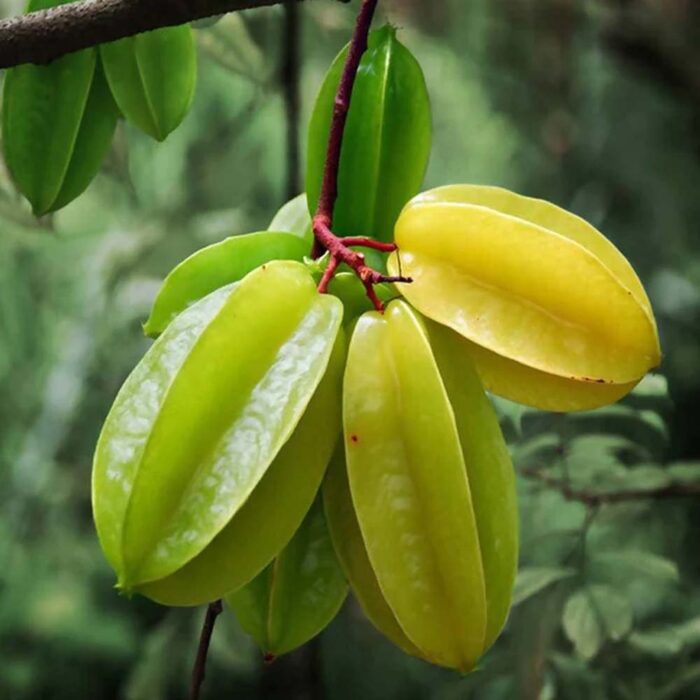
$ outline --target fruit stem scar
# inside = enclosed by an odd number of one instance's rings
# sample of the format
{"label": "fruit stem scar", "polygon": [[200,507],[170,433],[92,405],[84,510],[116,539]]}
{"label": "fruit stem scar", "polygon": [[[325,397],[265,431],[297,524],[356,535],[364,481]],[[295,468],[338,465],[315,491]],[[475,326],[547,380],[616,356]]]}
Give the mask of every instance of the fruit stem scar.
{"label": "fruit stem scar", "polygon": [[386,276],[365,264],[364,254],[351,250],[352,246],[366,247],[383,252],[393,252],[397,250],[396,244],[376,241],[368,237],[352,236],[342,238],[335,235],[332,230],[333,213],[338,193],[338,175],[343,137],[353,90],[361,58],[367,49],[369,32],[378,0],[363,0],[358,16],[335,99],[330,129],[321,191],[316,212],[312,220],[314,239],[311,257],[317,260],[326,250],[330,255],[329,263],[318,286],[319,293],[326,293],[330,282],[341,263],[347,264],[356,274],[364,286],[368,297],[377,311],[383,312],[384,306],[374,290],[374,285],[386,282],[397,282],[410,283],[412,279],[401,276]]}

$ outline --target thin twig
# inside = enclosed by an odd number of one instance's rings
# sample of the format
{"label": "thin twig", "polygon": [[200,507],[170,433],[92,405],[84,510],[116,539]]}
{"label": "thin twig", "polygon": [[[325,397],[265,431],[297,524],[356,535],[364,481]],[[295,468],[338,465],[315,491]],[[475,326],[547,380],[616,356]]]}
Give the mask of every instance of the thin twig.
{"label": "thin twig", "polygon": [[324,168],[322,187],[312,225],[315,240],[311,256],[318,259],[326,250],[330,255],[328,266],[319,286],[319,291],[325,293],[331,280],[340,264],[344,263],[353,269],[364,285],[368,296],[377,310],[383,310],[383,305],[374,291],[374,285],[384,282],[411,282],[411,278],[400,276],[393,277],[384,275],[366,265],[364,255],[351,250],[349,246],[360,246],[391,253],[398,248],[393,244],[385,244],[366,237],[354,237],[340,238],[332,232],[333,213],[338,193],[338,178],[344,132],[356,78],[361,59],[368,46],[368,35],[378,0],[363,0],[349,48],[335,99]]}
{"label": "thin twig", "polygon": [[69,53],[162,27],[179,25],[196,20],[240,10],[279,4],[284,0],[154,0],[83,0],[79,2],[73,2],[0,21],[0,68],[6,68],[26,63],[47,63]]}
{"label": "thin twig", "polygon": [[192,673],[191,700],[199,700],[201,688],[205,678],[206,664],[209,648],[216,620],[223,610],[222,601],[218,600],[208,605],[201,633],[198,651]]}
{"label": "thin twig", "polygon": [[519,471],[523,476],[535,480],[548,487],[558,490],[567,500],[580,502],[589,507],[597,507],[601,505],[612,504],[641,500],[663,500],[677,498],[695,498],[700,497],[700,484],[673,484],[655,489],[632,489],[610,492],[596,492],[588,490],[574,488],[564,481],[548,475],[537,469],[525,468]]}

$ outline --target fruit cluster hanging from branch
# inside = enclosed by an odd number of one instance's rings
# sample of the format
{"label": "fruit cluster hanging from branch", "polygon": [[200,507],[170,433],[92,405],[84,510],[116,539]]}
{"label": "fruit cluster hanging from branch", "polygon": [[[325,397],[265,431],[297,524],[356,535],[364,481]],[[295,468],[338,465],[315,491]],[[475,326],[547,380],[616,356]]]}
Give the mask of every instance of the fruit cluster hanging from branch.
{"label": "fruit cluster hanging from branch", "polygon": [[[174,606],[211,604],[195,673],[193,698],[199,693],[211,630],[223,597],[268,657],[286,653],[310,639],[332,620],[350,588],[374,625],[405,652],[442,666],[470,672],[497,638],[507,618],[517,566],[518,526],[514,475],[509,455],[486,390],[547,411],[577,411],[612,403],[630,391],[661,358],[653,311],[637,275],[615,246],[588,223],[551,204],[492,187],[456,184],[419,193],[430,150],[431,122],[427,88],[418,63],[390,26],[368,33],[378,0],[363,0],[352,41],[332,65],[320,91],[310,123],[306,196],[295,198],[274,217],[269,230],[233,237],[196,252],[167,275],[144,329],[156,341],[120,389],[99,438],[93,469],[93,508],[100,542],[122,591]],[[70,56],[51,66],[18,68],[7,79],[3,120],[7,165],[38,214],[60,207],[87,187],[113,131],[117,110],[156,139],[164,137],[182,119],[191,99],[192,67],[188,29],[174,29]],[[34,106],[48,97],[57,100],[59,119],[45,119]],[[38,113],[31,141],[19,113]],[[177,69],[172,76],[161,72],[168,55]],[[46,156],[42,173],[37,166],[36,148]]]}

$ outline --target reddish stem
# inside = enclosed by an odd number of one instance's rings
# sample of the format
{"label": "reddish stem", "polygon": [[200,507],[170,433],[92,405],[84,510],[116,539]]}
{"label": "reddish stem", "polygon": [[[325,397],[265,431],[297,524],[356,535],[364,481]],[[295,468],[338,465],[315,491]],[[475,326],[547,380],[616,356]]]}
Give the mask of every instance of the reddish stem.
{"label": "reddish stem", "polygon": [[395,244],[390,244],[363,237],[350,237],[342,238],[335,235],[330,229],[326,218],[322,218],[317,215],[314,219],[314,232],[317,240],[330,254],[328,265],[318,286],[319,292],[326,293],[330,282],[340,264],[344,263],[353,269],[365,287],[368,296],[377,310],[383,311],[383,304],[374,291],[374,285],[384,282],[411,282],[410,278],[399,276],[386,276],[366,265],[364,254],[351,250],[349,246],[358,245],[386,252],[391,252],[397,249]]}
{"label": "reddish stem", "polygon": [[366,265],[364,255],[352,250],[351,246],[367,247],[383,252],[392,252],[398,249],[395,244],[379,242],[364,236],[337,237],[332,230],[333,213],[338,193],[338,176],[344,131],[356,77],[362,56],[367,49],[369,32],[378,0],[363,0],[345,63],[335,100],[328,142],[322,187],[316,212],[313,218],[312,225],[315,240],[311,257],[318,258],[327,250],[330,256],[329,262],[318,288],[320,293],[325,293],[331,280],[341,263],[348,265],[357,275],[365,287],[368,296],[377,310],[382,311],[384,306],[374,291],[374,285],[384,282],[411,282],[411,278],[386,276]]}

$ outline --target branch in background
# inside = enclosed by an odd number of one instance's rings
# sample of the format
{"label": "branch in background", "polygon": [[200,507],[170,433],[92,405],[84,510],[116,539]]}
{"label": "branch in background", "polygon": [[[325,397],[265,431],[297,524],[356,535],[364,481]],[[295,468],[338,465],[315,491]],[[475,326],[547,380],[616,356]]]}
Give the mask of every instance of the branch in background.
{"label": "branch in background", "polygon": [[6,68],[26,63],[46,63],[72,52],[162,27],[179,25],[196,20],[240,10],[280,4],[282,0],[84,0],[0,21],[0,68]]}
{"label": "branch in background", "polygon": [[548,487],[559,491],[567,500],[580,502],[589,507],[597,507],[603,505],[642,500],[663,500],[677,498],[700,498],[700,484],[674,484],[656,489],[644,489],[624,490],[604,493],[574,488],[564,481],[548,475],[537,469],[525,468],[519,471],[523,476],[535,480]]}

